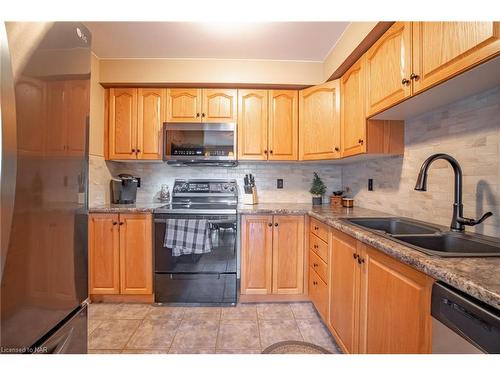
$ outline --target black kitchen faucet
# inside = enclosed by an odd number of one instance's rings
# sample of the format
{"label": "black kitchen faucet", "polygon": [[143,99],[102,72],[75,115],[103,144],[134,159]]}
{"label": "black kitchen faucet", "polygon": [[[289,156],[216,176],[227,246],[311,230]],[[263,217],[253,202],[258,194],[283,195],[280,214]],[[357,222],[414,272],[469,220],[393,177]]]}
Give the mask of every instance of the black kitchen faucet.
{"label": "black kitchen faucet", "polygon": [[455,178],[454,191],[453,215],[450,227],[452,231],[463,232],[465,229],[465,225],[474,226],[481,223],[489,217],[493,215],[492,212],[485,213],[479,220],[463,217],[462,190],[462,171],[458,161],[449,155],[448,154],[438,153],[427,158],[422,165],[419,173],[415,187],[415,190],[420,191],[427,191],[427,172],[430,166],[435,160],[442,159],[447,160],[451,165],[453,169]]}

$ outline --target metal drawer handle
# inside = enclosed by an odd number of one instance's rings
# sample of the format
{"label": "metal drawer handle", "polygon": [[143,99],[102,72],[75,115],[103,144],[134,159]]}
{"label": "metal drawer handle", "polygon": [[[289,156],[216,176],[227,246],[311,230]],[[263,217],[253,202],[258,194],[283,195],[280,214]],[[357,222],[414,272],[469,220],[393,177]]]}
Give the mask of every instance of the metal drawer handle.
{"label": "metal drawer handle", "polygon": [[319,264],[315,263],[314,262],[313,267],[318,267],[318,265]]}
{"label": "metal drawer handle", "polygon": [[317,285],[319,284],[315,281],[313,281],[313,285]]}

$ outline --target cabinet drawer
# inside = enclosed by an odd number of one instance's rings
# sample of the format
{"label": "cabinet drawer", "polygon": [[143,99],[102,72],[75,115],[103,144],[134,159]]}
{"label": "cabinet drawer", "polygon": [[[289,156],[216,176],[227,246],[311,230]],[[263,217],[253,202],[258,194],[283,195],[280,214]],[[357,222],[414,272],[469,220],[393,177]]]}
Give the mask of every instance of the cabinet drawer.
{"label": "cabinet drawer", "polygon": [[323,319],[326,320],[328,311],[328,289],[325,283],[314,270],[311,266],[310,268],[309,281],[309,292],[311,300]]}
{"label": "cabinet drawer", "polygon": [[324,262],[328,263],[328,245],[327,243],[323,241],[315,235],[311,233],[309,237],[309,244],[310,250],[311,250],[317,254]]}
{"label": "cabinet drawer", "polygon": [[327,284],[328,276],[328,271],[327,265],[315,252],[310,250],[309,255],[309,260],[311,268],[316,271],[323,281]]}
{"label": "cabinet drawer", "polygon": [[314,219],[310,219],[310,232],[315,234],[317,236],[324,241],[328,243],[328,238],[329,230],[328,226]]}

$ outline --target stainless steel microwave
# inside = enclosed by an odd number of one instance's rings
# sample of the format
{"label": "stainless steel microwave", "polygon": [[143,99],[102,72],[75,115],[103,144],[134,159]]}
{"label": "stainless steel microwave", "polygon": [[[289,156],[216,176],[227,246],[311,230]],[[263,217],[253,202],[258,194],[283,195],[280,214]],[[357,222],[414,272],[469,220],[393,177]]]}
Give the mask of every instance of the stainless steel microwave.
{"label": "stainless steel microwave", "polygon": [[170,164],[179,165],[194,164],[217,165],[232,165],[236,163],[236,147],[237,143],[235,123],[163,123],[163,160]]}

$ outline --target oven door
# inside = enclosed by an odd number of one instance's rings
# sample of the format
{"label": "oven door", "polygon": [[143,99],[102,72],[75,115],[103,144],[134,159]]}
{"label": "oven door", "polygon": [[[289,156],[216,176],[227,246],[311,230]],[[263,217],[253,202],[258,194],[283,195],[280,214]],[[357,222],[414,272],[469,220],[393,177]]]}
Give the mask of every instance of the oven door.
{"label": "oven door", "polygon": [[163,160],[168,161],[231,161],[236,160],[236,123],[164,123],[163,132],[164,151]]}
{"label": "oven door", "polygon": [[[184,215],[178,214],[156,214],[154,219],[155,253],[155,273],[198,273],[215,274],[236,273],[236,252],[237,222],[236,215],[202,215],[188,214]],[[191,254],[176,256],[172,253],[172,249],[164,246],[164,242],[167,226],[167,220],[172,218],[185,219],[206,219],[209,223],[210,233],[212,244],[212,251],[204,254]]]}

